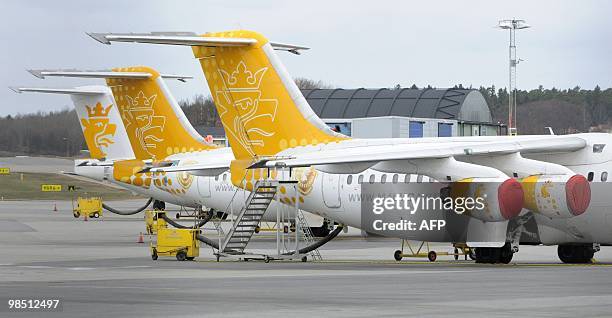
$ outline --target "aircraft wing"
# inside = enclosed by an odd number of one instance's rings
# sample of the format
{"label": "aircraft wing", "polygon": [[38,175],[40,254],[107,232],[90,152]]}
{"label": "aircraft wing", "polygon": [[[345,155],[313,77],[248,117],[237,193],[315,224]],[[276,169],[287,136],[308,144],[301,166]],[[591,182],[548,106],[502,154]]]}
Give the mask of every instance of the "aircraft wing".
{"label": "aircraft wing", "polygon": [[435,143],[430,142],[418,143],[420,142],[382,145],[376,146],[360,146],[334,149],[330,147],[308,152],[291,154],[281,159],[275,158],[262,160],[254,164],[250,168],[301,167],[316,165],[326,165],[377,162],[400,160],[429,159],[446,158],[460,156],[470,156],[487,155],[491,156],[515,153],[547,153],[572,152],[586,147],[586,141],[580,137],[572,136],[537,136],[541,138],[531,136],[530,138],[502,139],[497,141],[493,140],[478,142],[446,142],[442,140]]}

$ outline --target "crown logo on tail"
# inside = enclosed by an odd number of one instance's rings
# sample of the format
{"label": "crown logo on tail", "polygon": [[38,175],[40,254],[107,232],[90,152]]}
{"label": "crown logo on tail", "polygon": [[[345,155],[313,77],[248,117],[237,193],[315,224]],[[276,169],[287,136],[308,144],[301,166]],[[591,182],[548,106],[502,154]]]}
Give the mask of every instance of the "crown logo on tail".
{"label": "crown logo on tail", "polygon": [[227,89],[230,90],[259,90],[264,75],[268,69],[268,67],[264,67],[254,72],[248,70],[245,63],[242,60],[237,66],[235,70],[230,73],[222,69],[219,69],[219,72]]}
{"label": "crown logo on tail", "polygon": [[126,128],[131,135],[135,137],[138,141],[142,150],[148,154],[153,159],[159,158],[165,155],[165,150],[162,151],[158,146],[164,141],[163,134],[166,118],[166,116],[156,115],[154,104],[157,97],[157,93],[147,97],[142,90],[135,96],[125,95],[126,104],[122,105],[122,116],[126,122]]}
{"label": "crown logo on tail", "polygon": [[112,104],[105,107],[98,101],[95,106],[91,106],[85,105],[86,112],[88,118],[81,118],[81,122],[83,129],[83,133],[90,151],[91,156],[94,158],[101,158],[106,157],[108,148],[112,144],[114,144],[114,137],[117,128],[116,124],[110,122],[108,116],[111,110]]}
{"label": "crown logo on tail", "polygon": [[146,97],[143,92],[144,91],[140,91],[138,95],[134,97],[127,95],[125,96],[128,101],[127,109],[131,109],[138,110],[143,110],[152,109],[154,103],[157,96],[158,95],[151,95],[150,97]]}
{"label": "crown logo on tail", "polygon": [[106,108],[102,106],[102,105],[99,101],[95,106],[91,107],[86,105],[87,114],[89,118],[98,117],[107,117],[109,113],[112,106],[112,105],[107,106]]}
{"label": "crown logo on tail", "polygon": [[[255,71],[249,70],[244,61],[240,61],[233,71],[229,71],[219,68],[218,71],[223,82],[223,87],[216,92],[220,110],[219,114],[222,119],[230,127],[229,131],[239,142],[248,153],[254,155],[253,146],[257,146],[261,147],[265,145],[264,139],[275,134],[269,130],[275,118],[278,105],[278,99],[267,99],[261,98],[262,93],[261,88],[264,77],[268,70],[268,67],[263,67]],[[224,118],[228,116],[235,116],[232,118]],[[236,110],[230,113],[229,109]]]}

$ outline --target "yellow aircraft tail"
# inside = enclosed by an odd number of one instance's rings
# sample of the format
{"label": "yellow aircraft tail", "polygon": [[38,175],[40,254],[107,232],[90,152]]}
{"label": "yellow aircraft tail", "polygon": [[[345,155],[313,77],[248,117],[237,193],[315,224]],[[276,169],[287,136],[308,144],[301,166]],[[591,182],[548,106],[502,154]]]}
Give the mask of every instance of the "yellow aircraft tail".
{"label": "yellow aircraft tail", "polygon": [[107,78],[106,82],[111,89],[137,159],[148,159],[161,160],[168,156],[173,154],[213,149],[217,147],[205,141],[195,130],[191,125],[169,91],[159,73],[152,68],[141,66],[136,67],[120,68],[113,69],[114,72],[121,72],[148,73],[152,75],[148,78]]}
{"label": "yellow aircraft tail", "polygon": [[239,30],[230,32],[208,33],[202,36],[209,39],[221,38],[226,41],[232,38],[253,40],[249,45],[229,46],[192,46],[195,57],[199,59],[213,98],[235,157],[239,160],[249,161],[256,157],[271,157],[290,147],[313,145],[341,141],[347,137],[332,131],[312,110],[296,85],[278,58],[272,46],[266,38],[256,32]]}

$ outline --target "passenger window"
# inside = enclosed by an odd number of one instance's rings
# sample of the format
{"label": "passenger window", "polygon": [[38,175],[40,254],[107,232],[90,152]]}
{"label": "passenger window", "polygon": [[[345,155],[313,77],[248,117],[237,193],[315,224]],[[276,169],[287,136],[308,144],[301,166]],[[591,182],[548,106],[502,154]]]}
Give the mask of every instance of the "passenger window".
{"label": "passenger window", "polygon": [[399,176],[398,174],[394,174],[393,177],[392,181],[394,184],[398,183]]}
{"label": "passenger window", "polygon": [[371,175],[370,175],[369,179],[369,183],[373,184],[375,181],[375,175],[373,174]]}
{"label": "passenger window", "polygon": [[601,175],[601,181],[603,182],[607,181],[608,175],[608,173],[606,172],[602,172]]}
{"label": "passenger window", "polygon": [[352,184],[353,175],[352,177],[352,175],[348,175],[347,180],[347,184],[350,184],[348,185]]}
{"label": "passenger window", "polygon": [[593,181],[594,177],[594,172],[589,172],[587,178],[589,182]]}
{"label": "passenger window", "polygon": [[385,174],[383,174],[381,178],[381,183],[386,183],[387,175]]}
{"label": "passenger window", "polygon": [[358,184],[362,184],[363,183],[364,175],[359,175],[358,180]]}
{"label": "passenger window", "polygon": [[226,181],[227,177],[227,174],[223,174],[223,181]]}
{"label": "passenger window", "polygon": [[215,181],[218,181],[219,179],[219,175],[216,175],[215,177]]}

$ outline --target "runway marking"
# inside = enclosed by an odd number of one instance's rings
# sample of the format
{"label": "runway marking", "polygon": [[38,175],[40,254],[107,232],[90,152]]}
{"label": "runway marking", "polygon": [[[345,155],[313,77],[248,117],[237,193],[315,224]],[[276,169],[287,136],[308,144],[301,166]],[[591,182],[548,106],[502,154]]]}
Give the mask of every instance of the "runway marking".
{"label": "runway marking", "polygon": [[48,266],[40,266],[30,265],[27,265],[23,266],[18,266],[22,268],[39,269],[45,269],[52,268],[54,267]]}
{"label": "runway marking", "polygon": [[[46,287],[55,288],[76,288],[99,289],[147,289],[151,290],[152,288],[148,287],[138,286],[104,286],[82,285],[49,285]],[[164,287],[156,287],[153,289],[164,290],[177,290],[180,288]]]}
{"label": "runway marking", "polygon": [[[482,268],[499,267],[565,267],[612,267],[612,263],[573,264],[555,263],[522,263],[500,264],[483,264],[466,261],[438,261],[434,262],[416,261],[375,260],[324,260],[320,261],[310,261],[307,263],[314,264],[370,264],[407,266],[412,265],[439,266],[449,266]],[[208,263],[217,263],[216,259],[200,259],[195,262]],[[297,261],[281,260],[273,260],[274,263],[301,263]],[[244,261],[236,260],[223,260],[219,263],[227,262],[242,263]],[[257,260],[252,260],[252,262],[260,262]]]}

